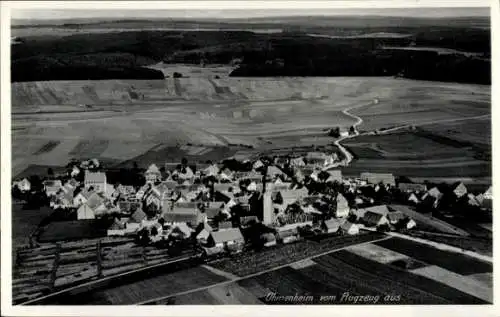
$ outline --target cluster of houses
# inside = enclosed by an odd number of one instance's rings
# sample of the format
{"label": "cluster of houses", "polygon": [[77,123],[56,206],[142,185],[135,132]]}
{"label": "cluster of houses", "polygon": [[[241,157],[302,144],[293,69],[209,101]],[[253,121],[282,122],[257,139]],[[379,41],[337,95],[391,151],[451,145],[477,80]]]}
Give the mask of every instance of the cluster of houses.
{"label": "cluster of houses", "polygon": [[[439,208],[444,194],[435,186],[428,188],[427,184],[405,183],[399,183],[397,188],[406,195],[406,199],[409,204],[416,205],[422,204],[425,206],[431,206],[434,208]],[[492,189],[491,185],[484,193],[480,193],[476,195],[468,191],[466,185],[461,182],[453,185],[451,189],[451,192],[455,200],[465,200],[469,206],[478,207],[482,209],[491,211],[493,203]]]}
{"label": "cluster of houses", "polygon": [[[245,244],[244,232],[255,223],[269,229],[262,232],[260,238],[264,246],[271,246],[277,243],[289,243],[300,239],[305,227],[312,233],[356,235],[364,228],[413,228],[417,224],[402,213],[384,205],[373,206],[374,199],[362,194],[362,188],[371,187],[376,192],[383,188],[388,189],[395,188],[396,182],[393,174],[373,173],[363,173],[357,178],[343,178],[340,170],[324,169],[339,160],[336,154],[327,154],[320,152],[310,152],[300,157],[261,158],[251,162],[251,170],[232,170],[223,164],[211,164],[195,171],[186,164],[178,165],[175,169],[162,171],[154,163],[144,172],[145,184],[139,187],[107,184],[106,172],[95,170],[100,165],[97,160],[86,161],[73,169],[65,182],[55,179],[43,181],[44,190],[53,208],[65,209],[75,213],[78,220],[94,219],[110,215],[115,218],[106,233],[111,236],[139,235],[151,243],[194,238],[210,255],[226,251],[240,252]],[[399,183],[398,188],[407,195],[407,200],[416,204],[425,201],[431,201],[433,205],[438,205],[441,195],[437,188],[428,188],[422,184]],[[491,188],[483,194],[475,196],[469,193],[463,184],[458,184],[454,190],[458,198],[467,195],[472,203],[483,206],[491,203],[492,196]],[[343,190],[311,191],[311,185],[316,183],[341,185]],[[30,185],[26,178],[14,183],[21,191],[30,191]],[[350,201],[345,197],[348,193],[355,198]],[[80,175],[83,182],[75,180]]]}

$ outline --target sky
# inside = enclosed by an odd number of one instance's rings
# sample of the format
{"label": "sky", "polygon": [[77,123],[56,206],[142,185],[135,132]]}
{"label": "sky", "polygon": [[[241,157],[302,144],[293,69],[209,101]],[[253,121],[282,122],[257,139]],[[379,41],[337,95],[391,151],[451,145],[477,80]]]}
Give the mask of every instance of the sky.
{"label": "sky", "polygon": [[[489,8],[484,6],[484,1],[482,7],[452,8],[448,7],[412,8],[349,8],[335,7],[318,9],[318,8],[289,9],[285,8],[277,9],[237,9],[229,8],[224,10],[212,8],[208,10],[190,9],[180,9],[164,10],[165,6],[161,6],[158,10],[151,10],[147,9],[142,10],[137,8],[131,9],[123,9],[124,6],[114,3],[114,7],[110,6],[97,10],[90,10],[84,7],[81,9],[70,9],[64,8],[60,9],[62,6],[55,4],[55,8],[42,7],[38,9],[27,8],[19,9],[11,8],[11,18],[16,19],[45,20],[83,18],[138,18],[212,18],[216,19],[227,18],[243,18],[293,16],[299,16],[303,15],[312,16],[360,15],[376,15],[410,17],[446,17],[469,16],[489,16]],[[370,0],[376,4],[380,4],[383,1],[376,1]],[[370,1],[364,1],[365,6]],[[477,4],[482,4],[480,0]]]}

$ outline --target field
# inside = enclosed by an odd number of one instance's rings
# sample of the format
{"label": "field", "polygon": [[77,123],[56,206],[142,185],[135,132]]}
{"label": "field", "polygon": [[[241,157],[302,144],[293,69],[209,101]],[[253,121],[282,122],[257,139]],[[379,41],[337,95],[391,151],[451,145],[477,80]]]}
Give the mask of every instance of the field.
{"label": "field", "polygon": [[[349,304],[476,304],[492,302],[491,266],[486,269],[489,273],[471,274],[462,270],[457,271],[449,267],[444,268],[436,263],[437,257],[428,258],[426,263],[409,255],[393,251],[392,245],[406,246],[402,240],[390,239],[379,243],[359,245],[308,260],[305,265],[292,265],[244,279],[170,297],[160,302],[166,304],[336,304],[340,305]],[[451,258],[461,265],[471,260],[463,255],[451,254]],[[372,296],[364,301],[360,297],[368,294]],[[397,262],[408,263],[403,267]],[[296,295],[301,298],[291,299]]]}
{"label": "field", "polygon": [[40,209],[32,210],[23,209],[23,203],[12,203],[12,236],[13,246],[25,245],[29,243],[29,235],[35,231],[41,221],[52,213],[52,211],[50,208],[46,207]]}
{"label": "field", "polygon": [[[324,129],[337,126],[349,128],[357,120],[341,111],[347,108],[355,107],[349,111],[364,118],[359,130],[368,130],[440,120],[455,120],[470,116],[489,115],[489,86],[432,83],[388,78],[253,78],[213,77],[220,72],[218,67],[157,66],[168,72],[181,69],[190,70],[193,77],[146,81],[132,80],[34,82],[12,84],[12,112],[25,112],[12,117],[13,135],[13,175],[17,175],[31,165],[65,165],[70,158],[94,157],[114,162],[154,160],[158,163],[187,156],[192,160],[205,160],[206,152],[179,149],[187,144],[213,148],[211,159],[223,159],[245,148],[252,152],[295,146],[326,145],[332,141],[325,137]],[[487,162],[476,160],[471,150],[463,148],[445,147],[433,140],[408,134],[399,143],[407,146],[393,149],[394,139],[393,134],[385,136],[363,136],[346,142],[361,158],[352,165],[353,172],[369,169],[373,171],[384,170],[395,163],[377,162],[388,155],[399,164],[401,173],[427,176],[436,175],[432,164],[439,166],[447,165],[440,176],[454,175],[487,176],[491,174]],[[485,117],[466,130],[467,124],[450,127],[465,140],[476,142],[487,139],[486,133],[478,132],[477,128],[488,125],[489,119]],[[75,112],[82,109],[79,104],[90,104],[93,108]],[[410,147],[408,142],[421,144],[425,148]],[[179,148],[175,155],[169,154],[173,148]],[[56,112],[55,106],[63,107],[64,111]],[[429,164],[429,169],[421,169],[422,164]],[[435,131],[437,125],[426,125]],[[467,163],[468,169],[461,169]]]}

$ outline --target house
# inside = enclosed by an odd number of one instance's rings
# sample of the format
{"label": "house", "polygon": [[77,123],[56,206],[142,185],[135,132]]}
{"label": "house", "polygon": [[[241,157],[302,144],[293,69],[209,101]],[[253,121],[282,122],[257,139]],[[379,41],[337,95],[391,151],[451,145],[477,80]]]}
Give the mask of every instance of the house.
{"label": "house", "polygon": [[362,221],[369,227],[375,227],[386,224],[389,224],[389,219],[388,221],[387,215],[370,211],[367,211],[363,216]]}
{"label": "house", "polygon": [[465,185],[461,182],[454,188],[453,192],[457,198],[460,198],[467,194],[467,189]]}
{"label": "house", "polygon": [[232,181],[233,177],[233,172],[227,168],[226,168],[219,172],[218,177],[220,181],[226,181],[224,182],[230,181],[228,182]]}
{"label": "house", "polygon": [[385,205],[379,205],[377,206],[373,206],[365,208],[357,209],[359,210],[354,211],[354,214],[359,218],[363,218],[366,213],[369,212],[380,214],[385,216],[390,212],[389,208]]}
{"label": "house", "polygon": [[145,212],[139,207],[133,212],[128,221],[130,223],[140,223],[147,218],[147,216]]}
{"label": "house", "polygon": [[74,166],[73,167],[71,173],[70,171],[70,176],[73,177],[75,177],[79,175],[80,174],[80,170],[76,165]]}
{"label": "house", "polygon": [[273,182],[269,184],[269,189],[273,189],[271,190],[276,191],[286,190],[291,188],[292,184],[291,182],[284,182],[280,179],[278,178]]}
{"label": "house", "polygon": [[225,230],[213,231],[211,232],[208,241],[210,243],[214,243],[215,247],[224,248],[231,248],[228,246],[234,246],[241,250],[245,242],[242,234],[239,228],[230,228]]}
{"label": "house", "polygon": [[411,229],[417,226],[416,222],[412,219],[409,219],[408,223],[406,225],[406,229]]}
{"label": "house", "polygon": [[303,157],[298,157],[296,158],[292,158],[290,161],[290,165],[294,167],[302,167],[306,166],[306,163]]}
{"label": "house", "polygon": [[302,209],[305,214],[315,214],[322,215],[323,213],[313,206],[314,205],[309,204],[302,208]]}
{"label": "house", "polygon": [[425,184],[411,183],[399,183],[398,185],[398,189],[403,192],[410,193],[418,193],[427,191],[427,187]]}
{"label": "house", "polygon": [[468,205],[473,206],[480,206],[481,204],[474,194],[470,193],[467,195],[468,201]]}
{"label": "house", "polygon": [[247,172],[238,172],[234,173],[234,178],[240,180],[249,180],[258,184],[262,183],[262,179],[263,175],[259,172],[253,171],[254,170]]}
{"label": "house", "polygon": [[194,227],[203,222],[202,214],[198,211],[196,207],[181,207],[174,205],[173,207],[167,206],[164,204],[163,208],[163,212],[161,216],[164,220],[166,224],[174,225],[180,223],[187,223]]}
{"label": "house", "polygon": [[338,193],[336,198],[335,201],[336,206],[335,211],[335,217],[338,218],[347,217],[349,213],[350,209],[348,203],[348,202],[344,196],[340,193]]}
{"label": "house", "polygon": [[276,238],[274,234],[269,232],[267,233],[263,233],[260,237],[260,238],[264,243],[264,247],[268,247],[276,245]]}
{"label": "house", "polygon": [[79,191],[73,199],[73,205],[76,207],[78,207],[88,201],[88,199],[93,192],[86,189],[81,189],[83,190]]}
{"label": "house", "polygon": [[278,228],[276,229],[277,233],[277,240],[281,241],[281,243],[285,244],[294,242],[300,239],[299,234],[297,227],[290,228],[286,227],[282,227],[284,228]]}
{"label": "house", "polygon": [[408,201],[414,203],[414,204],[418,204],[420,201],[417,196],[413,193],[412,192],[408,199]]}
{"label": "house", "polygon": [[93,191],[89,196],[85,204],[86,204],[91,208],[94,210],[99,206],[104,203],[105,199],[102,195],[102,193],[100,193]]}
{"label": "house", "polygon": [[438,206],[439,202],[439,201],[443,195],[439,190],[437,187],[434,187],[428,191],[427,192],[427,193],[423,195],[421,201],[426,203],[429,202],[435,208]]}
{"label": "house", "polygon": [[48,180],[43,182],[46,195],[50,197],[56,195],[62,187],[62,182],[59,180]]}
{"label": "house", "polygon": [[335,182],[342,183],[342,175],[341,170],[329,170],[327,171],[330,175],[329,178],[325,181],[328,182]]}
{"label": "house", "polygon": [[100,192],[104,192],[106,189],[106,185],[107,183],[106,178],[106,174],[102,172],[91,172],[87,170],[85,172],[84,184],[85,188],[88,188],[93,187],[95,191]]}
{"label": "house", "polygon": [[485,199],[492,200],[493,198],[492,186],[491,185],[483,195],[484,200]]}
{"label": "house", "polygon": [[367,182],[369,184],[375,185],[381,183],[385,185],[395,186],[395,178],[393,174],[389,173],[374,173],[364,172],[360,174],[360,179]]}
{"label": "house", "polygon": [[344,221],[346,222],[342,223],[340,229],[343,234],[350,235],[355,235],[359,234],[359,226],[355,224],[348,221]]}
{"label": "house", "polygon": [[329,219],[322,222],[321,228],[324,232],[329,233],[335,233],[339,230],[341,223],[339,220],[335,219]]}
{"label": "house", "polygon": [[268,166],[266,174],[266,179],[270,180],[274,180],[278,177],[281,177],[286,178],[286,174],[279,168],[277,166],[271,165],[269,166]]}
{"label": "house", "polygon": [[206,176],[214,176],[218,175],[220,171],[219,167],[215,164],[213,164],[207,167],[203,170],[203,174]]}
{"label": "house", "polygon": [[146,183],[153,183],[153,184],[160,181],[162,176],[160,171],[156,164],[151,164],[146,171],[145,174]]}
{"label": "house", "polygon": [[15,184],[20,191],[22,192],[26,192],[31,190],[31,184],[27,178],[23,178],[23,179]]}
{"label": "house", "polygon": [[260,160],[255,161],[253,165],[252,166],[253,170],[257,170],[265,166],[265,164],[261,161],[263,160],[258,159]]}
{"label": "house", "polygon": [[403,213],[399,211],[394,211],[393,212],[389,212],[386,216],[390,224],[394,225],[398,223],[402,220],[406,218],[406,215]]}
{"label": "house", "polygon": [[180,171],[175,171],[174,174],[177,175],[180,180],[184,181],[188,180],[189,181],[193,179],[195,175],[194,174],[193,170],[188,166],[184,167],[182,167]]}
{"label": "house", "polygon": [[95,213],[93,209],[85,203],[84,204],[80,206],[77,210],[77,218],[78,220],[87,219],[95,219]]}

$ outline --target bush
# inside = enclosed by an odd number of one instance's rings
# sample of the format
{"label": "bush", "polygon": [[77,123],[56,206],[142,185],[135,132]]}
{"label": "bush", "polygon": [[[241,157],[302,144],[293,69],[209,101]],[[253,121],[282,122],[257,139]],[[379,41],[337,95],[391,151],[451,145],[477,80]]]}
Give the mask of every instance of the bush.
{"label": "bush", "polygon": [[184,76],[182,74],[178,72],[174,72],[173,74],[173,78],[181,78]]}

